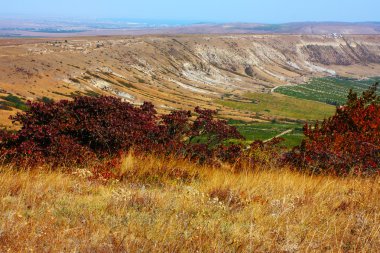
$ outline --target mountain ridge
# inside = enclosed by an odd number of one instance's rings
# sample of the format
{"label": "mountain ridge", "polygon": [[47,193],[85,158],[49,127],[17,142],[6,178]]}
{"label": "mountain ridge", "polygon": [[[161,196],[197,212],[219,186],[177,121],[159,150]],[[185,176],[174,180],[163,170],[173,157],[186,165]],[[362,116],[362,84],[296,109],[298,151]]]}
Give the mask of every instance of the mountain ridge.
{"label": "mountain ridge", "polygon": [[140,20],[136,21],[132,20],[82,20],[67,21],[65,20],[36,20],[30,19],[26,20],[10,19],[4,18],[0,20],[0,37],[61,37],[80,36],[121,35],[177,34],[296,34],[319,35],[334,33],[339,34],[380,34],[380,22],[373,21],[357,22],[295,22],[275,24],[236,22],[219,23],[215,22],[180,22],[148,21]]}

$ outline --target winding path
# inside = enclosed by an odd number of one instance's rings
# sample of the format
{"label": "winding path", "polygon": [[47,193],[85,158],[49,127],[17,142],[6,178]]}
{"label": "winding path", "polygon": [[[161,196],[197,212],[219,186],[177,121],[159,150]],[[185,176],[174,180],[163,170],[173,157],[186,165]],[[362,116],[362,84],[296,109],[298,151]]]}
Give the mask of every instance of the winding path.
{"label": "winding path", "polygon": [[264,141],[262,142],[266,143],[276,138],[278,138],[282,136],[292,132],[294,129],[289,129],[281,133],[276,136],[271,138]]}

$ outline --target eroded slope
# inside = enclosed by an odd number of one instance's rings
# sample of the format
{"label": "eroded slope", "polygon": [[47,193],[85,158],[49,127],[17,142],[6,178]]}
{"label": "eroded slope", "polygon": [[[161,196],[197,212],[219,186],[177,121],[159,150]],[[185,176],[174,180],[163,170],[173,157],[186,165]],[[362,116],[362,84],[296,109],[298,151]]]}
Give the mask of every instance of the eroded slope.
{"label": "eroded slope", "polygon": [[301,83],[312,77],[339,75],[355,77],[377,76],[380,69],[380,36],[347,36],[335,38],[327,36],[283,35],[181,35],[175,36],[108,37],[76,38],[53,40],[36,39],[0,40],[0,87],[3,93],[15,94],[25,99],[50,98],[59,99],[80,94],[93,95],[98,94],[112,94],[136,104],[146,101],[153,101],[161,110],[170,110],[176,108],[189,108],[199,105],[204,107],[219,108],[224,116],[232,115],[247,118],[252,117],[239,111],[235,111],[213,103],[217,98],[238,99],[247,92],[269,92],[274,86]]}

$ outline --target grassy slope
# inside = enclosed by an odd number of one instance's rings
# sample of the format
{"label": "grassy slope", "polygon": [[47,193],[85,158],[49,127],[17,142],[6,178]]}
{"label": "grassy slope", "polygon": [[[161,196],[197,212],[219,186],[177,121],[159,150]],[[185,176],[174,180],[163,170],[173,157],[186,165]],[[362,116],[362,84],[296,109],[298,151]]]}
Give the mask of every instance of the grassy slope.
{"label": "grassy slope", "polygon": [[338,78],[329,77],[325,78],[317,78],[311,79],[311,81],[305,84],[293,86],[285,86],[277,88],[275,92],[297,98],[307,99],[310,100],[330,103],[335,102],[339,104],[343,104],[346,100],[349,89],[353,89],[355,91],[360,93],[367,89],[373,83],[380,80],[380,78],[372,78],[365,80],[359,80],[344,78]]}
{"label": "grassy slope", "polygon": [[291,97],[276,93],[271,94],[252,93],[245,96],[253,102],[246,102],[227,100],[218,100],[217,103],[236,109],[248,111],[257,113],[272,117],[296,119],[311,120],[322,119],[333,114],[335,109],[335,107],[318,102],[300,99]]}
{"label": "grassy slope", "polygon": [[[64,252],[68,251],[89,252],[237,252],[321,251],[370,251],[380,248],[380,188],[379,179],[341,178],[305,175],[282,169],[244,173],[231,173],[229,167],[218,169],[197,166],[179,161],[138,160],[128,156],[124,165],[127,171],[140,166],[138,173],[127,173],[125,181],[106,184],[59,172],[19,172],[2,169],[0,175],[0,252]],[[177,180],[175,175],[186,180]],[[78,175],[85,175],[82,170]]]}

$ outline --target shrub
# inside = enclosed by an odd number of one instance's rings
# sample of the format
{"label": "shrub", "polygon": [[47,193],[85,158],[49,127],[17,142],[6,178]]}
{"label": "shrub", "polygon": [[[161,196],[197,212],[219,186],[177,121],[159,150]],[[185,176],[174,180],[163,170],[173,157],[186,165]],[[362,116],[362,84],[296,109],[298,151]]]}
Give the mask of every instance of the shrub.
{"label": "shrub", "polygon": [[282,155],[284,152],[284,147],[279,144],[285,140],[282,138],[274,138],[269,141],[265,142],[258,140],[251,143],[249,148],[246,152],[247,159],[249,168],[253,169],[266,168],[264,169],[278,168],[282,161]]}
{"label": "shrub", "polygon": [[19,113],[11,119],[22,126],[19,131],[1,143],[2,152],[9,158],[17,157],[17,159],[26,158],[31,159],[37,163],[55,160],[58,164],[71,163],[83,163],[85,157],[90,157],[94,156],[103,157],[115,154],[120,151],[127,150],[134,145],[145,146],[152,142],[157,129],[155,122],[156,118],[153,106],[147,103],[138,108],[113,97],[102,97],[98,98],[86,97],[77,97],[72,101],[64,100],[50,103],[28,102],[30,108],[27,112]]}
{"label": "shrub", "polygon": [[240,144],[234,144],[230,145],[220,145],[216,151],[216,157],[220,159],[222,162],[226,162],[232,164],[236,163],[240,160],[237,159],[242,158],[242,157],[244,153],[244,147]]}
{"label": "shrub", "polygon": [[57,102],[52,101],[48,103],[38,102],[28,102],[29,110],[12,117],[13,123],[21,125],[21,129],[14,133],[0,132],[0,154],[5,160],[31,164],[50,163],[57,165],[83,164],[95,158],[108,159],[116,156],[133,148],[137,152],[165,155],[172,154],[200,162],[214,162],[215,149],[223,145],[226,140],[233,138],[242,138],[235,128],[227,125],[226,121],[214,119],[215,111],[196,108],[197,117],[194,122],[190,120],[191,112],[187,111],[174,111],[167,115],[157,115],[153,105],[147,102],[138,107],[114,97],[75,97],[73,101],[64,100]]}
{"label": "shrub", "polygon": [[380,172],[380,97],[375,94],[379,83],[376,83],[359,97],[356,93],[351,90],[345,105],[337,107],[335,115],[325,120],[321,123],[317,122],[314,126],[305,125],[304,128],[305,139],[300,146],[296,147],[286,156],[286,160],[300,168],[309,168],[316,172],[330,172],[340,175]]}

